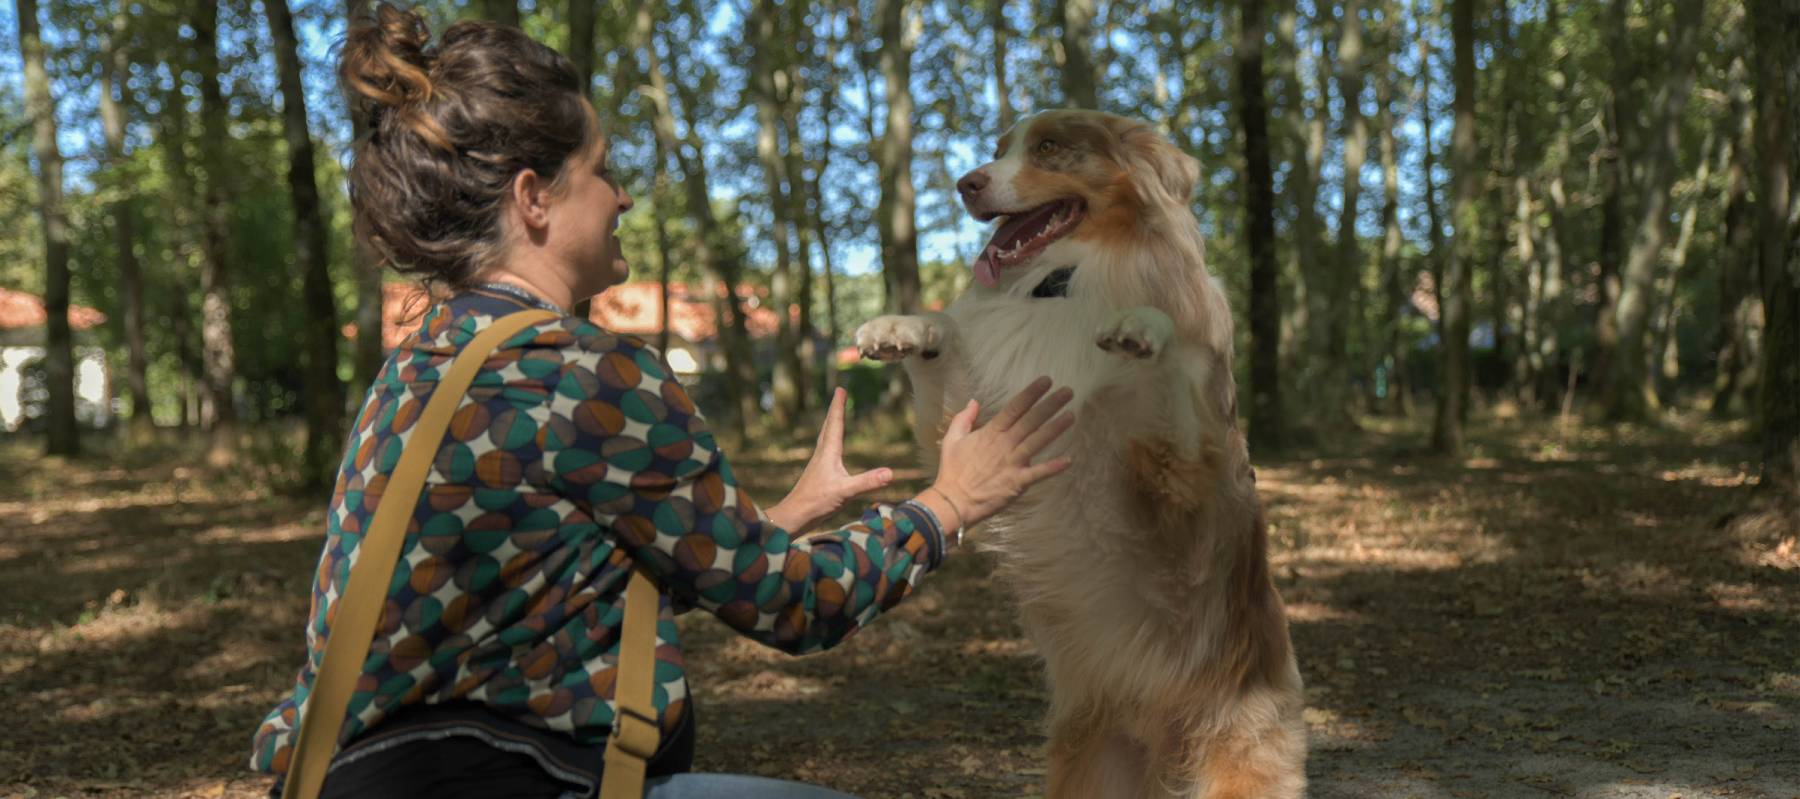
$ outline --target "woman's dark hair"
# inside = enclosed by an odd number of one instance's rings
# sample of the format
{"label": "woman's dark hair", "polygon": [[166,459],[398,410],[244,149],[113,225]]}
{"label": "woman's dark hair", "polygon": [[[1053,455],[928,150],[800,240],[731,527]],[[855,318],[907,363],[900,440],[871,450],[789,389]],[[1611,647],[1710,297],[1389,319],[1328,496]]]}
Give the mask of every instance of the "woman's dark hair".
{"label": "woman's dark hair", "polygon": [[600,138],[578,77],[566,58],[515,29],[484,22],[460,22],[446,29],[437,45],[428,45],[430,34],[420,15],[381,4],[374,19],[352,24],[338,61],[340,77],[369,115],[370,131],[355,147],[349,182],[357,236],[397,270],[430,285],[465,288],[506,243],[501,214],[514,176],[528,167],[559,185],[565,160]]}

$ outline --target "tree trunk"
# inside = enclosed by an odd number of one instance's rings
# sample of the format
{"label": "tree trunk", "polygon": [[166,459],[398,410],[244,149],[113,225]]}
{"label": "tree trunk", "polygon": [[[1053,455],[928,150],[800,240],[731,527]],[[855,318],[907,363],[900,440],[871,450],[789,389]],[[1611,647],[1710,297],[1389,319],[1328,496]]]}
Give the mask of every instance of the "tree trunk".
{"label": "tree trunk", "polygon": [[[135,250],[136,237],[134,221],[132,182],[123,172],[127,167],[125,148],[126,109],[132,106],[130,90],[124,79],[128,74],[129,60],[125,51],[126,15],[120,10],[113,17],[100,77],[99,107],[106,144],[107,162],[113,174],[114,190],[118,192],[110,210],[114,226],[114,247],[117,254],[124,340],[127,351],[126,385],[130,400],[129,440],[134,444],[146,443],[153,430],[150,399],[147,386],[147,355],[144,320],[143,280]],[[120,97],[114,99],[115,87]]]}
{"label": "tree trunk", "polygon": [[38,165],[39,205],[45,252],[46,370],[48,394],[46,455],[75,456],[80,452],[75,413],[75,377],[72,333],[68,316],[70,302],[69,223],[64,203],[62,181],[63,160],[56,139],[55,102],[51,94],[46,62],[46,46],[41,37],[36,0],[18,0],[16,7],[28,113],[32,121],[33,149]]}
{"label": "tree trunk", "polygon": [[[1679,377],[1679,338],[1676,331],[1681,312],[1682,287],[1689,278],[1690,265],[1689,254],[1694,239],[1700,202],[1710,178],[1715,133],[1709,132],[1701,149],[1691,189],[1681,216],[1679,231],[1670,257],[1671,269],[1655,293],[1659,303],[1651,331],[1654,341],[1650,349],[1650,379],[1659,403],[1666,405],[1673,401],[1676,381]],[[1721,167],[1728,162],[1730,155],[1728,142],[1720,151]]]}
{"label": "tree trunk", "polygon": [[518,28],[521,24],[521,18],[517,0],[482,0],[482,14],[484,19],[507,26]]}
{"label": "tree trunk", "polygon": [[[884,83],[886,119],[882,137],[875,143],[880,189],[877,220],[886,293],[887,313],[916,314],[921,306],[921,288],[916,235],[915,192],[911,171],[914,105],[910,84],[912,55],[919,31],[908,0],[876,0],[875,6],[880,44],[878,60]],[[899,410],[906,406],[904,371],[889,366],[890,379],[885,403],[890,409]]]}
{"label": "tree trunk", "polygon": [[1651,106],[1655,131],[1644,152],[1631,154],[1631,160],[1640,165],[1644,177],[1632,190],[1642,203],[1626,264],[1613,322],[1617,345],[1609,355],[1602,400],[1603,414],[1608,421],[1642,420],[1659,407],[1649,378],[1646,327],[1655,299],[1656,273],[1667,230],[1667,211],[1675,159],[1678,153],[1681,117],[1694,79],[1693,67],[1701,0],[1684,0],[1675,7],[1671,28],[1670,69]]}
{"label": "tree trunk", "polygon": [[[1092,109],[1098,108],[1096,68],[1092,54],[1093,20],[1096,13],[1095,0],[1055,0],[1053,24],[1059,29],[1062,60],[1059,69],[1064,104],[1069,107]],[[881,2],[892,3],[896,0],[877,0]],[[885,50],[886,34],[884,30],[883,39]]]}
{"label": "tree trunk", "polygon": [[1761,364],[1759,414],[1763,466],[1761,487],[1793,497],[1800,494],[1800,248],[1791,208],[1793,190],[1799,169],[1800,105],[1800,57],[1792,33],[1800,28],[1800,13],[1791,1],[1757,0],[1752,4],[1750,17],[1755,20],[1756,98],[1760,172],[1758,226],[1760,280],[1765,318]]}
{"label": "tree trunk", "polygon": [[1263,0],[1241,0],[1237,60],[1239,107],[1245,140],[1246,226],[1251,265],[1250,309],[1251,343],[1249,446],[1264,452],[1282,447],[1284,437],[1279,388],[1280,320],[1279,269],[1275,251],[1273,181],[1269,141],[1263,66],[1265,11]]}
{"label": "tree trunk", "polygon": [[[653,6],[644,3],[637,8],[633,32],[633,47],[644,56],[650,85],[643,94],[652,104],[654,133],[668,152],[673,153],[682,172],[686,203],[699,228],[696,240],[697,256],[719,282],[724,283],[722,296],[714,297],[720,312],[718,331],[725,353],[727,391],[734,409],[732,428],[739,441],[745,439],[749,422],[757,415],[757,383],[744,310],[736,291],[741,281],[741,265],[723,244],[720,226],[711,205],[707,170],[695,123],[694,97],[678,85],[688,128],[685,140],[677,139],[669,97],[670,88],[652,40],[655,29]],[[681,68],[672,57],[680,50],[671,43],[669,69],[679,74]]]}
{"label": "tree trunk", "polygon": [[990,0],[990,23],[994,61],[994,70],[998,117],[998,132],[1003,132],[1011,128],[1015,119],[1015,111],[1011,105],[1007,48],[1009,32],[1009,25],[1005,17],[1007,0]]}
{"label": "tree trunk", "polygon": [[[357,300],[355,315],[357,333],[354,346],[354,379],[348,396],[360,406],[367,389],[373,384],[385,360],[383,341],[383,301],[381,265],[362,241],[356,239],[351,248]],[[355,141],[360,142],[367,137],[369,123],[361,102],[347,89],[345,95]],[[347,12],[352,24],[369,16],[369,0],[347,0]]]}
{"label": "tree trunk", "polygon": [[661,136],[653,136],[654,154],[652,185],[652,213],[659,268],[659,314],[658,349],[667,359],[670,346],[670,284],[672,276],[672,249],[668,232],[668,209],[673,200],[670,194],[667,164],[668,150]]}
{"label": "tree trunk", "polygon": [[220,82],[217,38],[218,0],[196,0],[194,27],[200,81],[202,125],[202,158],[205,179],[203,219],[202,334],[206,371],[203,389],[211,408],[208,462],[223,466],[236,459],[237,422],[233,394],[235,363],[228,256],[230,203],[226,186],[227,158],[227,111]]}
{"label": "tree trunk", "polygon": [[1460,457],[1463,447],[1464,410],[1469,395],[1469,313],[1471,294],[1470,279],[1476,256],[1475,230],[1480,226],[1476,204],[1481,188],[1475,127],[1474,25],[1474,0],[1452,0],[1452,31],[1454,47],[1455,124],[1451,149],[1454,236],[1451,257],[1446,267],[1442,290],[1443,378],[1433,436],[1433,449],[1442,453]]}
{"label": "tree trunk", "polygon": [[[1553,407],[1564,388],[1559,372],[1564,361],[1560,332],[1569,319],[1564,287],[1568,281],[1570,262],[1566,224],[1568,199],[1563,174],[1573,156],[1571,136],[1570,94],[1572,81],[1565,50],[1558,53],[1554,67],[1556,92],[1557,126],[1553,147],[1554,158],[1546,170],[1548,178],[1544,196],[1548,228],[1543,237],[1543,254],[1540,264],[1540,294],[1533,322],[1536,331],[1530,355],[1532,372],[1537,376],[1534,392],[1541,407]],[[1545,31],[1553,39],[1562,32],[1559,2],[1552,0],[1547,5]]]}
{"label": "tree trunk", "polygon": [[1607,88],[1606,121],[1599,160],[1604,184],[1604,195],[1599,246],[1598,304],[1595,320],[1595,350],[1591,373],[1607,383],[1618,346],[1617,310],[1621,289],[1620,283],[1621,263],[1624,256],[1625,194],[1632,189],[1628,155],[1633,152],[1628,116],[1638,108],[1630,88],[1636,73],[1636,64],[1627,39],[1628,0],[1612,0],[1608,29],[1609,49],[1615,62],[1612,82]]}
{"label": "tree trunk", "polygon": [[1748,340],[1745,335],[1748,300],[1755,293],[1751,285],[1757,272],[1755,265],[1758,252],[1749,192],[1750,158],[1755,144],[1749,93],[1749,80],[1743,59],[1735,59],[1731,71],[1731,111],[1725,117],[1735,128],[1725,145],[1729,150],[1724,203],[1724,245],[1718,271],[1719,310],[1717,331],[1715,336],[1716,370],[1709,414],[1714,418],[1730,417],[1742,374],[1755,362],[1748,355]]}
{"label": "tree trunk", "polygon": [[787,59],[785,93],[778,97],[782,113],[782,129],[785,142],[784,165],[788,178],[786,193],[787,217],[795,239],[794,259],[797,281],[795,288],[797,317],[794,324],[799,340],[795,372],[799,398],[798,411],[803,413],[814,404],[810,393],[812,373],[818,365],[817,331],[814,321],[813,295],[814,291],[811,251],[813,226],[807,222],[811,213],[807,176],[808,164],[804,148],[800,113],[807,96],[806,72],[802,62],[811,56],[813,44],[807,16],[808,4],[790,3],[788,10],[795,41],[795,56]]}
{"label": "tree trunk", "polygon": [[1291,121],[1287,131],[1295,220],[1292,238],[1294,242],[1288,268],[1294,297],[1284,323],[1282,373],[1291,376],[1297,384],[1310,387],[1313,365],[1307,357],[1317,339],[1312,328],[1315,297],[1325,295],[1318,278],[1321,221],[1316,207],[1324,149],[1326,109],[1322,82],[1310,118],[1301,86],[1297,55],[1300,51],[1298,13],[1291,4],[1282,10],[1277,28],[1276,62],[1283,87],[1282,103]]}
{"label": "tree trunk", "polygon": [[1379,338],[1386,378],[1387,401],[1377,406],[1394,415],[1411,415],[1406,365],[1407,353],[1401,334],[1401,321],[1406,307],[1411,281],[1402,256],[1404,241],[1399,219],[1399,156],[1393,109],[1398,77],[1398,38],[1399,29],[1397,4],[1389,4],[1383,11],[1388,20],[1390,48],[1377,85],[1378,122],[1378,142],[1383,179],[1383,201],[1381,212],[1383,235],[1380,272],[1384,298]]}
{"label": "tree trunk", "polygon": [[1340,130],[1343,141],[1343,179],[1335,251],[1326,269],[1327,301],[1319,306],[1325,317],[1323,327],[1325,334],[1319,354],[1323,356],[1321,377],[1313,384],[1322,420],[1332,428],[1355,428],[1353,379],[1348,350],[1352,316],[1363,304],[1352,301],[1362,280],[1362,255],[1356,229],[1361,193],[1361,174],[1368,150],[1368,129],[1360,104],[1364,83],[1365,60],[1360,0],[1350,0],[1342,5],[1342,18],[1336,58],[1336,80],[1344,111]]}
{"label": "tree trunk", "polygon": [[598,0],[569,0],[567,8],[569,31],[568,56],[575,70],[584,94],[590,97],[596,50],[595,35]]}
{"label": "tree trunk", "polygon": [[776,260],[771,279],[771,305],[777,315],[776,359],[772,373],[773,413],[777,429],[788,430],[798,422],[802,407],[803,366],[800,361],[797,334],[789,312],[795,301],[789,215],[791,204],[788,189],[790,179],[780,142],[783,112],[776,84],[778,74],[785,78],[784,67],[770,50],[785,49],[785,31],[778,30],[774,0],[758,0],[754,13],[747,16],[746,40],[753,49],[749,90],[755,102],[757,123],[756,154],[762,169],[771,218],[768,234],[774,245]]}
{"label": "tree trunk", "polygon": [[339,323],[331,286],[328,236],[320,206],[294,22],[286,0],[264,0],[278,67],[285,140],[288,153],[288,182],[293,209],[296,262],[303,274],[303,302],[307,315],[304,380],[306,431],[303,487],[329,490],[342,445],[344,398],[343,387],[337,377]]}

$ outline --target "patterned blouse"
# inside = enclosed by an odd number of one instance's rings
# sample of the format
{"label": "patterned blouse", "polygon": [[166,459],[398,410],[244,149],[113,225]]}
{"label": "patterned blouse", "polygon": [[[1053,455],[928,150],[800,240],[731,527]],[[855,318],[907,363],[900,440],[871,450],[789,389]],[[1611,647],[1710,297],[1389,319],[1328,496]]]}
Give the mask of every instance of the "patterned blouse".
{"label": "patterned blouse", "polygon": [[[484,366],[454,416],[411,522],[385,607],[339,739],[345,743],[403,705],[470,699],[533,726],[567,733],[582,744],[602,744],[609,732],[624,587],[632,564],[647,568],[665,590],[657,630],[654,700],[665,735],[679,723],[689,697],[674,614],[691,607],[703,608],[742,634],[783,651],[802,653],[829,648],[902,599],[944,555],[945,536],[931,513],[915,503],[876,504],[850,526],[801,538],[772,524],[740,486],[706,423],[659,353],[640,340],[567,316],[528,328],[503,344]],[[285,774],[296,737],[297,715],[307,696],[362,534],[441,371],[484,324],[525,304],[497,293],[471,292],[429,310],[420,332],[393,351],[369,392],[351,432],[330,504],[306,633],[308,655],[292,692],[267,715],[254,737],[251,766],[261,772]]]}

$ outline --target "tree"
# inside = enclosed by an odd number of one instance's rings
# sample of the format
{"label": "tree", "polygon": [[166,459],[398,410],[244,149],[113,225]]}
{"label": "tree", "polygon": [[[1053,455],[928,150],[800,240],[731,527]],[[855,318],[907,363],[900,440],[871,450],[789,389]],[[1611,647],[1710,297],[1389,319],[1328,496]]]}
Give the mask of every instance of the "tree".
{"label": "tree", "polygon": [[[355,313],[357,335],[354,346],[354,377],[350,396],[360,400],[377,375],[384,361],[382,334],[383,328],[383,296],[380,265],[364,243],[359,240],[352,245],[352,264],[355,277],[357,303]],[[345,97],[355,142],[362,142],[368,133],[369,121],[363,105],[346,88]],[[350,25],[369,18],[369,0],[348,0],[346,8]]]}
{"label": "tree", "polygon": [[597,9],[599,0],[569,0],[567,10],[569,28],[568,57],[574,67],[584,94],[591,94],[591,87],[596,49],[595,36]]}
{"label": "tree", "polygon": [[481,12],[484,19],[503,25],[516,28],[520,27],[521,17],[517,0],[481,0]]}
{"label": "tree", "polygon": [[[1096,14],[1095,0],[1054,0],[1054,23],[1060,33],[1061,61],[1058,72],[1060,77],[1064,102],[1067,106],[1090,109],[1098,108],[1096,84],[1097,78],[1091,45],[1093,20]],[[883,40],[885,44],[887,35],[884,29]]]}
{"label": "tree", "polygon": [[303,274],[303,303],[307,311],[304,383],[306,428],[303,485],[309,488],[329,488],[341,444],[345,398],[337,374],[339,322],[331,285],[328,239],[314,172],[314,158],[293,19],[286,0],[263,0],[274,45],[282,100],[283,124],[288,156],[288,182],[293,211],[296,262]]}
{"label": "tree", "polygon": [[1278,282],[1279,269],[1274,248],[1274,200],[1263,70],[1264,20],[1265,11],[1262,0],[1241,0],[1237,63],[1240,114],[1244,132],[1246,167],[1245,174],[1247,243],[1251,262],[1250,316],[1252,351],[1251,360],[1250,445],[1262,451],[1281,447],[1284,436],[1280,399],[1280,296]]}
{"label": "tree", "polygon": [[1009,30],[1009,24],[1006,19],[1007,0],[990,0],[990,25],[993,56],[996,103],[998,115],[998,131],[1003,132],[1011,128],[1016,118],[1010,94],[1009,71],[1007,61]]}
{"label": "tree", "polygon": [[24,66],[27,112],[32,121],[33,148],[38,166],[39,203],[45,258],[45,283],[44,302],[46,314],[45,365],[49,393],[48,400],[46,454],[54,456],[73,456],[79,453],[79,440],[76,428],[73,341],[68,315],[70,302],[69,223],[63,196],[63,160],[57,142],[56,106],[50,92],[45,43],[41,37],[36,0],[16,0],[21,55]]}
{"label": "tree", "polygon": [[1380,256],[1380,281],[1384,297],[1377,339],[1387,377],[1388,409],[1397,414],[1411,414],[1406,364],[1407,350],[1401,339],[1401,317],[1407,302],[1411,279],[1402,263],[1403,236],[1399,218],[1399,155],[1394,108],[1399,69],[1396,60],[1400,53],[1401,28],[1397,2],[1384,5],[1386,63],[1378,75],[1377,91],[1378,141],[1383,179],[1383,202],[1381,208],[1383,238]]}
{"label": "tree", "polygon": [[1464,412],[1470,389],[1469,339],[1470,279],[1476,257],[1476,233],[1479,222],[1476,204],[1481,188],[1475,127],[1474,26],[1474,0],[1452,0],[1453,76],[1455,95],[1453,107],[1455,120],[1451,152],[1453,191],[1452,219],[1454,224],[1451,256],[1444,269],[1441,310],[1443,349],[1442,379],[1433,434],[1433,450],[1460,457],[1463,447]]}
{"label": "tree", "polygon": [[1321,378],[1315,385],[1321,412],[1327,426],[1354,427],[1350,362],[1348,350],[1352,316],[1357,316],[1355,303],[1362,274],[1362,256],[1356,228],[1361,191],[1361,174],[1368,150],[1367,124],[1361,108],[1365,54],[1359,0],[1350,0],[1343,4],[1337,55],[1337,83],[1344,110],[1341,131],[1343,142],[1342,200],[1338,222],[1336,247],[1327,270],[1325,302],[1319,306],[1324,315],[1322,349],[1317,352],[1324,362]]}
{"label": "tree", "polygon": [[1646,325],[1654,301],[1655,275],[1666,235],[1670,188],[1679,141],[1681,118],[1694,78],[1693,63],[1701,1],[1681,0],[1670,22],[1669,67],[1651,104],[1652,132],[1642,152],[1630,154],[1644,175],[1632,192],[1642,199],[1616,305],[1613,309],[1614,348],[1609,351],[1602,402],[1604,416],[1611,421],[1644,419],[1658,404],[1647,370]]}
{"label": "tree", "polygon": [[102,59],[99,90],[100,113],[106,145],[108,168],[113,173],[115,196],[111,209],[122,308],[123,336],[127,351],[126,386],[130,399],[132,440],[142,443],[153,428],[147,378],[148,359],[144,323],[143,279],[137,257],[133,197],[129,180],[124,173],[127,163],[125,148],[126,111],[132,104],[127,80],[129,67],[126,46],[127,18],[122,7],[114,13]]}
{"label": "tree", "polygon": [[778,30],[778,15],[773,0],[758,0],[754,13],[746,17],[745,39],[752,49],[749,90],[752,95],[757,117],[756,154],[762,169],[771,217],[769,236],[775,248],[776,262],[771,279],[771,299],[777,312],[777,347],[772,382],[775,424],[785,430],[796,424],[804,407],[805,366],[801,360],[799,332],[788,311],[797,303],[790,220],[793,201],[789,191],[793,180],[781,143],[784,132],[790,137],[798,135],[796,131],[784,131],[785,99],[778,95],[777,76],[791,89],[787,64],[781,63],[773,50],[784,50],[784,31]]}
{"label": "tree", "polygon": [[200,80],[202,127],[201,152],[205,179],[202,220],[202,334],[205,369],[203,391],[211,410],[208,460],[216,465],[232,462],[236,456],[236,415],[233,394],[235,363],[230,291],[230,273],[227,265],[229,200],[225,177],[229,170],[226,122],[227,110],[221,86],[217,39],[218,0],[196,0],[192,23]]}
{"label": "tree", "polygon": [[1781,0],[1755,0],[1750,16],[1755,20],[1755,83],[1760,172],[1757,228],[1760,280],[1766,320],[1762,348],[1759,412],[1763,467],[1761,484],[1768,489],[1800,497],[1800,248],[1792,213],[1792,193],[1800,167],[1799,121],[1800,61],[1792,33],[1800,28],[1800,10]]}

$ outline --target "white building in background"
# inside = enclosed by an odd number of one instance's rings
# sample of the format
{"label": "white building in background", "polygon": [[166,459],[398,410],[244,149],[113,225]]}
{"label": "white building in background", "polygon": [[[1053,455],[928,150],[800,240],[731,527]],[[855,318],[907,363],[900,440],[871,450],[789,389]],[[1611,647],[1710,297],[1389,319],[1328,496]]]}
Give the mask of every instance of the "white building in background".
{"label": "white building in background", "polygon": [[[43,412],[47,399],[47,389],[42,382],[42,360],[46,351],[42,343],[47,316],[41,297],[24,292],[0,287],[0,430],[15,432]],[[70,324],[77,334],[75,377],[77,422],[85,426],[104,427],[113,420],[110,378],[104,348],[80,343],[81,333],[104,323],[107,317],[95,309],[72,305],[69,311]]]}

